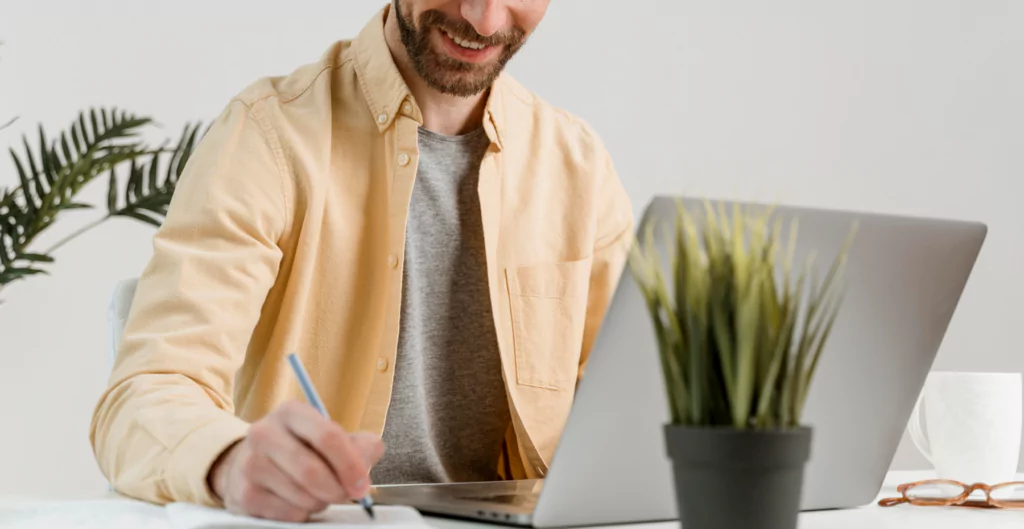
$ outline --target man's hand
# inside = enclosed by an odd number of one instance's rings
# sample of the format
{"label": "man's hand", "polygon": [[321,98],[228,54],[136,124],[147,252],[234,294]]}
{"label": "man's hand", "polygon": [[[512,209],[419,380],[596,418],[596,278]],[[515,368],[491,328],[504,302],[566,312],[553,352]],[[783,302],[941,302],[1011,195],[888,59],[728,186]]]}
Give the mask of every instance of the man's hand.
{"label": "man's hand", "polygon": [[349,434],[339,425],[322,416],[311,406],[303,402],[293,401],[284,404],[259,421],[251,425],[248,435],[223,453],[211,469],[210,482],[214,492],[224,501],[227,510],[240,514],[283,521],[306,522],[310,515],[324,510],[331,504],[342,503],[363,497],[369,490],[369,470],[383,455],[383,442],[373,434]]}

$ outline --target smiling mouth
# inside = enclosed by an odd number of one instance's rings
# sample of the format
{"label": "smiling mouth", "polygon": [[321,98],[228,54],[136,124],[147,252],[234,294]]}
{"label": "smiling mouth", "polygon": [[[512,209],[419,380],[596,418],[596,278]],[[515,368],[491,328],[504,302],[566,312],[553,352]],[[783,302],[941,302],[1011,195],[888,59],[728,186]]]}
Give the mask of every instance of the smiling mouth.
{"label": "smiling mouth", "polygon": [[464,39],[457,36],[445,29],[441,28],[442,33],[443,33],[457,45],[468,50],[482,50],[488,47],[486,44],[471,40]]}

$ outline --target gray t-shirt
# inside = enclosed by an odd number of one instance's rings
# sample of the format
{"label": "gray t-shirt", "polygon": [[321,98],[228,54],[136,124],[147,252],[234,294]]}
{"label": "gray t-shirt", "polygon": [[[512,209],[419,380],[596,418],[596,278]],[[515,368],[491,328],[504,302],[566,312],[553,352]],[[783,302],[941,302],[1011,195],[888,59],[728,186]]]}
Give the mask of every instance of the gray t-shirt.
{"label": "gray t-shirt", "polygon": [[497,464],[503,438],[510,421],[490,301],[477,184],[481,160],[490,142],[483,129],[461,136],[443,136],[420,128],[418,142],[420,160],[412,193],[406,232],[400,329],[392,396],[383,435],[386,456],[371,470],[373,484],[466,482],[497,480]]}

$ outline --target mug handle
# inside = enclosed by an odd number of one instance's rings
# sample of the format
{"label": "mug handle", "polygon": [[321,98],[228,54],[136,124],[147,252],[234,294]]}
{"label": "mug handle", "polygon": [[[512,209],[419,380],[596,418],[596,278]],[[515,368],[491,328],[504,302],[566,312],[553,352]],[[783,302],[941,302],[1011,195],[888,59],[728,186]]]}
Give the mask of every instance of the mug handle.
{"label": "mug handle", "polygon": [[907,428],[911,439],[917,448],[928,461],[933,464],[930,446],[926,431],[926,427],[923,422],[925,414],[924,410],[925,400],[925,392],[923,389],[916,402],[909,422]]}

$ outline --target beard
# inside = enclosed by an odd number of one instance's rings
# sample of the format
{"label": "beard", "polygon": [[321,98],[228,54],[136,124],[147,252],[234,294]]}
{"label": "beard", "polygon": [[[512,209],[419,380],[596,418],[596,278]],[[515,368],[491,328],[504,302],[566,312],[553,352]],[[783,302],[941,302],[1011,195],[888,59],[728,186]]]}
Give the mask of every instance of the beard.
{"label": "beard", "polygon": [[[466,20],[453,20],[439,10],[428,10],[419,15],[417,24],[410,14],[402,11],[402,2],[395,0],[394,6],[401,39],[415,71],[431,88],[444,94],[460,97],[475,96],[490,87],[526,40],[526,34],[521,28],[515,27],[487,37],[481,36]],[[430,34],[436,30],[442,30],[462,39],[482,43],[488,46],[503,46],[502,51],[497,59],[485,64],[478,64],[461,61],[434,49],[430,42]]]}

